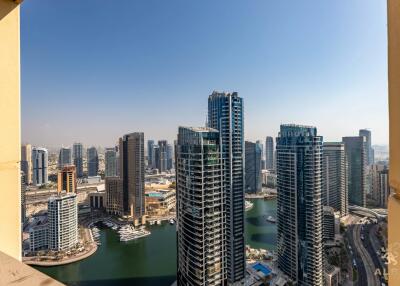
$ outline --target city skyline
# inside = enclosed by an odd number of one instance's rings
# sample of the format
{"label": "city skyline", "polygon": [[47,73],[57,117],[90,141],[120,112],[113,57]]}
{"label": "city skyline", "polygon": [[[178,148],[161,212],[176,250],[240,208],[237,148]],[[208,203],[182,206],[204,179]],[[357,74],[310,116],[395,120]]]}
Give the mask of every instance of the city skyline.
{"label": "city skyline", "polygon": [[[166,139],[171,142],[176,136],[176,129],[184,117],[188,125],[197,126],[204,125],[207,106],[203,99],[214,90],[237,91],[246,102],[245,125],[245,140],[254,141],[269,136],[276,137],[281,123],[293,123],[317,126],[325,141],[337,141],[344,136],[356,135],[359,129],[370,128],[373,134],[372,143],[381,145],[388,143],[387,102],[383,95],[387,93],[386,38],[386,4],[382,1],[337,1],[330,3],[316,3],[310,0],[299,3],[265,2],[257,1],[252,5],[231,2],[228,10],[224,1],[217,3],[206,2],[188,5],[179,1],[160,4],[155,10],[151,1],[121,2],[118,7],[106,2],[101,5],[92,5],[91,1],[81,4],[79,9],[67,2],[50,3],[45,1],[29,1],[21,8],[22,72],[22,140],[33,145],[58,146],[76,141],[88,145],[114,146],[119,135],[139,130],[146,134],[146,139]],[[234,16],[236,21],[204,21],[204,19],[229,18]],[[201,112],[194,112],[186,106],[195,106]],[[68,19],[72,13],[75,20],[72,24]],[[85,21],[89,12],[92,21]]]}

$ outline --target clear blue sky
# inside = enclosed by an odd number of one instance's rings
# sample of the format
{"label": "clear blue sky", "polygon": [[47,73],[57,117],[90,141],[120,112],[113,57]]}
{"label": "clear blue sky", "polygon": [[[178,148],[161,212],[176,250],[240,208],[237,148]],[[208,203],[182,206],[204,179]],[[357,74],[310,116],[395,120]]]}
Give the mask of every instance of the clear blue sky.
{"label": "clear blue sky", "polygon": [[204,126],[207,110],[207,97],[214,90],[238,91],[245,101],[245,135],[248,140],[264,139],[268,135],[276,136],[281,123],[293,123],[315,125],[325,140],[340,140],[342,136],[357,135],[360,128],[371,128],[374,144],[388,144],[387,100],[386,0],[337,0],[333,1],[307,0],[298,1],[286,0],[198,1],[176,0],[84,0],[30,0],[23,2],[21,12],[22,110],[22,136],[24,142],[46,146],[69,145],[74,141],[103,146],[112,145],[122,134],[134,131],[144,131],[146,139],[175,139],[178,126]]}

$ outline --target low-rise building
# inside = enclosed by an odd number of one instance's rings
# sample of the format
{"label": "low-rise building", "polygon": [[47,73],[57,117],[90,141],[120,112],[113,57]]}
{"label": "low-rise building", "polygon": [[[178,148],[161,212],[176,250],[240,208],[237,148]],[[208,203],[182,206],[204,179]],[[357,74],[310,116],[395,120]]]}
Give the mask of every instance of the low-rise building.
{"label": "low-rise building", "polygon": [[328,286],[337,286],[339,285],[340,277],[340,268],[330,265],[326,264],[324,274],[325,284],[323,285]]}
{"label": "low-rise building", "polygon": [[146,214],[149,216],[162,216],[167,215],[171,212],[175,210],[176,204],[176,193],[175,189],[160,189],[158,190],[147,191],[145,195],[146,203]]}

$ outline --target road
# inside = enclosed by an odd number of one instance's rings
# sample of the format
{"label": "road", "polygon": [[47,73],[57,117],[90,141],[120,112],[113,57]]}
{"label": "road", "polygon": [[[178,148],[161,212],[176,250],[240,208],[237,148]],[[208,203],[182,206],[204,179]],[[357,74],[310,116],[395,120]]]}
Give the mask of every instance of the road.
{"label": "road", "polygon": [[[348,241],[351,246],[353,254],[353,258],[356,262],[358,273],[358,281],[354,284],[362,286],[366,285],[371,286],[377,286],[381,285],[380,277],[376,275],[376,270],[379,269],[383,272],[384,265],[377,253],[377,248],[380,249],[380,244],[376,236],[375,231],[375,224],[367,224],[363,225],[360,220],[358,222],[348,227],[347,235]],[[365,239],[361,240],[362,234]]]}

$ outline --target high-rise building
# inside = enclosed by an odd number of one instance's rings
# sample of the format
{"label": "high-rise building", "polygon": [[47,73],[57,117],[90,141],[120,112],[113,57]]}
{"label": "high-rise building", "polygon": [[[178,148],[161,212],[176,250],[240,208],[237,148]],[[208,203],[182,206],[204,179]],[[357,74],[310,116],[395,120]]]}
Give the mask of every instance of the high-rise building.
{"label": "high-rise building", "polygon": [[21,173],[21,222],[22,226],[23,226],[26,220],[26,190],[27,186],[26,181],[26,176],[24,172],[22,170]]}
{"label": "high-rise building", "polygon": [[26,184],[30,185],[28,184],[32,183],[32,148],[30,144],[26,144],[21,146],[21,171],[23,171],[25,175],[26,183]]}
{"label": "high-rise building", "polygon": [[169,170],[173,169],[173,156],[174,158],[173,151],[173,146],[171,144],[167,144],[167,170]]}
{"label": "high-rise building", "polygon": [[151,167],[153,166],[154,154],[154,140],[148,140],[147,143],[147,166]]}
{"label": "high-rise building", "polygon": [[350,205],[357,205],[362,207],[366,207],[367,177],[366,136],[356,136],[354,137],[343,137],[343,141],[345,145],[345,150],[347,163],[348,175],[347,173],[348,189],[348,199]]}
{"label": "high-rise building", "polygon": [[157,167],[159,163],[160,157],[160,149],[158,145],[154,145],[153,148],[153,152],[152,150],[153,156],[152,154],[153,158],[152,167],[154,169],[158,169],[158,167]]}
{"label": "high-rise building", "polygon": [[299,285],[318,286],[323,285],[323,265],[322,220],[322,204],[321,200],[322,184],[322,137],[317,135],[317,129],[313,127],[294,125],[281,125],[279,134],[276,140],[277,164],[277,246],[278,266],[280,270],[293,280],[294,284]]}
{"label": "high-rise building", "polygon": [[372,198],[376,205],[383,208],[387,208],[387,203],[388,197],[390,193],[390,188],[388,183],[389,175],[389,171],[387,166],[383,164],[373,164],[371,167],[372,190]]}
{"label": "high-rise building", "polygon": [[329,206],[323,206],[323,241],[331,241],[335,239],[335,217],[334,208],[333,208]]}
{"label": "high-rise building", "polygon": [[221,154],[224,164],[224,209],[226,213],[226,223],[227,227],[225,239],[226,239],[227,263],[227,277],[230,284],[243,282],[245,274],[245,254],[244,231],[244,192],[245,188],[244,167],[244,135],[243,112],[243,101],[237,92],[229,93],[215,91],[208,97],[208,126],[212,128],[216,129],[220,132],[221,148]]}
{"label": "high-rise building", "polygon": [[341,216],[346,216],[348,213],[348,203],[347,176],[345,148],[343,142],[325,142],[323,145],[323,171],[322,175],[323,179],[322,184],[322,197],[323,205],[333,207],[335,211],[340,211]]}
{"label": "high-rise building", "polygon": [[260,144],[247,141],[245,141],[245,178],[246,186],[245,191],[249,193],[257,193],[262,191],[262,176],[261,163],[262,149]]}
{"label": "high-rise building", "polygon": [[72,155],[71,148],[63,147],[62,147],[59,152],[58,166],[60,169],[65,166],[73,164],[72,163]]}
{"label": "high-rise building", "polygon": [[140,132],[135,132],[123,136],[120,140],[120,145],[119,149],[120,157],[120,173],[123,180],[123,207],[124,213],[130,215],[135,223],[135,224],[139,224],[145,212],[145,184],[144,179],[145,171],[144,148],[144,133]]}
{"label": "high-rise building", "polygon": [[105,176],[108,177],[112,177],[117,176],[117,153],[115,148],[106,148],[105,151]]}
{"label": "high-rise building", "polygon": [[359,132],[359,136],[364,136],[366,139],[366,162],[368,166],[373,164],[374,162],[374,151],[372,147],[371,131],[367,129],[360,129]]}
{"label": "high-rise building", "polygon": [[32,184],[36,186],[40,186],[48,183],[48,153],[47,149],[43,148],[34,147],[33,149],[32,147]]}
{"label": "high-rise building", "polygon": [[76,172],[76,167],[73,165],[68,165],[70,166],[65,166],[60,170],[58,172],[57,188],[58,194],[63,193],[61,192],[72,193],[76,193],[77,188],[77,184],[76,177],[77,177]]}
{"label": "high-rise building", "polygon": [[265,149],[266,163],[266,169],[274,169],[274,144],[273,137],[267,136],[266,139]]}
{"label": "high-rise building", "polygon": [[76,173],[78,178],[82,178],[83,176],[83,147],[82,143],[74,143],[73,146],[73,163],[76,167]]}
{"label": "high-rise building", "polygon": [[161,140],[159,141],[158,142],[158,147],[156,150],[156,167],[159,171],[160,173],[166,171],[168,166],[167,165],[167,146],[168,144],[166,140]]}
{"label": "high-rise building", "polygon": [[98,175],[99,165],[99,161],[97,149],[95,147],[91,147],[87,149],[87,163],[88,177],[96,176]]}
{"label": "high-rise building", "polygon": [[123,216],[124,212],[123,205],[123,180],[119,177],[106,177],[105,179],[106,201],[106,211],[110,214],[121,216]]}
{"label": "high-rise building", "polygon": [[49,249],[57,251],[67,250],[75,246],[78,242],[78,212],[76,194],[72,193],[68,194],[64,194],[50,197],[48,203],[48,237],[49,241],[48,245]]}
{"label": "high-rise building", "polygon": [[180,127],[179,129],[176,153],[177,211],[177,250],[178,254],[177,279],[178,285],[225,285],[226,278],[224,238],[224,204],[223,191],[224,185],[222,172],[223,168],[220,155],[219,132],[214,129],[203,127],[198,128]]}

